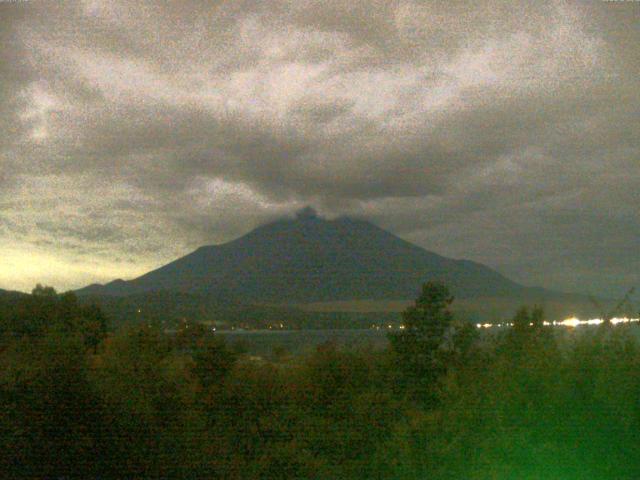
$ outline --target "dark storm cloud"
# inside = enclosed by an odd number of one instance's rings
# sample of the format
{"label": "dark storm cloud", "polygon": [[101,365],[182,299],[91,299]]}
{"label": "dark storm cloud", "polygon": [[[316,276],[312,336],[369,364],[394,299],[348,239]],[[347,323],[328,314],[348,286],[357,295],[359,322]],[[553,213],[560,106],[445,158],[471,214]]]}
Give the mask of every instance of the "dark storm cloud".
{"label": "dark storm cloud", "polygon": [[[63,262],[101,264],[100,281],[127,264],[121,275],[156,266],[199,245],[227,240],[258,224],[313,203],[324,215],[363,215],[424,246],[444,254],[484,261],[523,282],[565,289],[615,291],[638,280],[636,243],[640,222],[634,207],[640,170],[638,17],[640,6],[624,2],[472,2],[364,1],[174,2],[150,3],[85,1],[1,3],[0,96],[0,233],[15,256],[33,250]],[[88,271],[58,281],[76,287],[92,275]],[[135,255],[137,265],[120,260]],[[0,284],[11,278],[0,271]]]}

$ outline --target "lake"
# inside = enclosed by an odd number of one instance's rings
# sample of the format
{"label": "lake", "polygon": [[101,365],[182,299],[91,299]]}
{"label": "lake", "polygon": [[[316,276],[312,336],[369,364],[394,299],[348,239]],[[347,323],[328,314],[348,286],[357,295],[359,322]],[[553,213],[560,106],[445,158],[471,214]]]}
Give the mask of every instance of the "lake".
{"label": "lake", "polygon": [[[329,342],[333,342],[338,346],[343,346],[352,349],[384,349],[388,344],[387,333],[392,330],[379,329],[326,329],[322,330],[250,330],[218,331],[213,335],[224,338],[231,345],[241,346],[250,354],[265,357],[273,356],[274,349],[283,349],[289,353],[296,355],[315,350],[319,345]],[[579,334],[595,330],[596,326],[580,326],[575,328],[562,326],[557,326],[557,334],[562,336]],[[631,330],[632,335],[640,340],[640,328],[637,323],[612,327],[616,329],[623,328]],[[481,335],[495,335],[509,327],[495,327],[487,329],[481,329]]]}
{"label": "lake", "polygon": [[387,331],[371,329],[337,329],[333,330],[276,330],[228,331],[216,332],[215,336],[223,337],[230,345],[241,345],[251,354],[267,357],[273,354],[274,348],[283,349],[292,354],[299,354],[314,350],[320,345],[329,342],[333,342],[337,345],[351,348],[364,348],[381,349],[387,346]]}

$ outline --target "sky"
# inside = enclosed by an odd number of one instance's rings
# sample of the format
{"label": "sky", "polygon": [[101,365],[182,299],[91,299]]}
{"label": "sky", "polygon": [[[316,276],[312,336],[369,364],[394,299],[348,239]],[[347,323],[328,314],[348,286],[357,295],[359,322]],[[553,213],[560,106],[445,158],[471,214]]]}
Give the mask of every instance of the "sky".
{"label": "sky", "polygon": [[0,288],[29,291],[38,282],[64,290],[119,278],[132,278],[204,245],[226,242],[261,224],[311,205],[327,218],[350,215],[366,218],[403,238],[442,255],[479,261],[522,283],[569,291],[620,296],[640,279],[640,2],[616,1],[581,2],[283,0],[199,2],[188,1],[0,1]]}

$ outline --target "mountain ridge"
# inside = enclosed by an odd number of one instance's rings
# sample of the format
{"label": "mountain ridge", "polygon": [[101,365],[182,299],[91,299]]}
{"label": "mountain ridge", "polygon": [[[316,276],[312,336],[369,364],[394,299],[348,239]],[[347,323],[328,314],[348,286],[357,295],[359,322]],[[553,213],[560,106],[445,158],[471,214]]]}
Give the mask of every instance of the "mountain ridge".
{"label": "mountain ridge", "polygon": [[121,296],[163,290],[206,293],[222,300],[262,303],[268,302],[289,303],[345,300],[414,298],[423,282],[432,279],[442,280],[450,285],[454,295],[464,298],[487,295],[510,296],[538,291],[540,295],[546,290],[520,285],[491,268],[468,259],[451,259],[417,246],[365,220],[345,217],[328,220],[307,212],[292,219],[281,219],[259,226],[246,234],[223,244],[202,246],[190,253],[129,281],[119,279],[104,285],[95,284],[76,291],[79,295],[110,295]]}

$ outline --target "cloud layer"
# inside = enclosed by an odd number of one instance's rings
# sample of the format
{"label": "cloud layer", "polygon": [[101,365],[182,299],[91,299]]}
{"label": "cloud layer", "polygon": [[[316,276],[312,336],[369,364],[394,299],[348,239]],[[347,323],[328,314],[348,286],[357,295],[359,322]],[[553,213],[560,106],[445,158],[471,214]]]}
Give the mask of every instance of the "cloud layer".
{"label": "cloud layer", "polygon": [[202,244],[226,241],[265,221],[313,203],[324,215],[362,215],[410,240],[442,254],[485,262],[521,282],[569,290],[616,293],[640,280],[638,185],[640,178],[640,60],[638,50],[640,5],[624,2],[472,2],[364,1],[130,2],[93,0],[80,2],[36,1],[0,4],[0,128],[0,224],[0,287],[26,289],[39,280],[66,288],[142,273]]}

